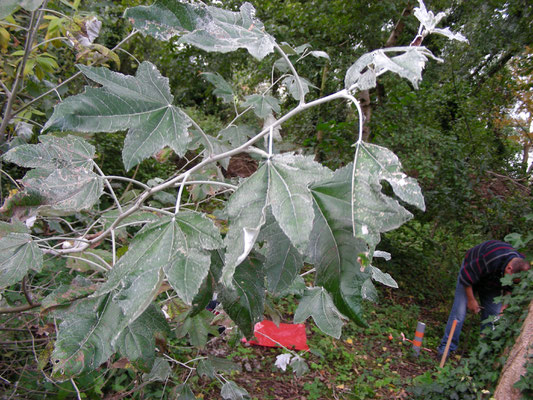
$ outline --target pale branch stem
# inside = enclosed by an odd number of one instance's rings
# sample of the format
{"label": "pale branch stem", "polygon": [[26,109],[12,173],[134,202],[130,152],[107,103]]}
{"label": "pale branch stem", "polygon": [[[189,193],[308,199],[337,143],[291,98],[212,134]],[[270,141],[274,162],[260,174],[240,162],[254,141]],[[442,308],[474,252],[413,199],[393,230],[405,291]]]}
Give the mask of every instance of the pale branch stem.
{"label": "pale branch stem", "polygon": [[17,182],[6,172],[2,169],[0,169],[0,173],[1,173],[8,177],[9,180],[16,186],[18,190],[21,190],[21,188]]}
{"label": "pale branch stem", "polygon": [[47,43],[57,40],[68,40],[68,38],[64,37],[55,37],[50,39],[44,40],[45,41],[39,43],[32,47],[31,51],[32,51]]}
{"label": "pale branch stem", "polygon": [[355,203],[353,200],[355,192],[355,176],[358,157],[360,148],[363,142],[363,138],[364,116],[362,109],[358,100],[353,96],[353,95],[349,94],[345,97],[349,100],[356,106],[358,112],[359,120],[359,130],[358,139],[356,143],[356,149],[354,157],[353,166],[351,177],[351,207],[352,231],[354,238],[356,234],[355,211]]}
{"label": "pale branch stem", "polygon": [[116,49],[118,50],[125,53],[126,54],[132,58],[136,61],[138,65],[141,63],[134,55],[125,50],[121,48]]}
{"label": "pale branch stem", "polygon": [[4,20],[5,21],[1,21],[0,25],[11,27],[25,31],[29,31],[27,30],[29,29],[22,26],[10,23],[9,23]]}
{"label": "pale branch stem", "polygon": [[54,237],[50,237],[38,239],[33,240],[34,243],[47,242],[53,240],[73,241],[77,241],[82,242],[89,243],[89,241],[85,239],[81,238],[76,238],[61,236],[52,236]]}
{"label": "pale branch stem", "polygon": [[175,359],[171,357],[166,354],[163,354],[164,357],[168,360],[181,366],[186,368],[190,370],[196,370],[196,368],[190,366]]}
{"label": "pale branch stem", "polygon": [[305,95],[302,83],[300,78],[294,66],[287,55],[281,48],[279,45],[275,44],[275,48],[281,55],[285,61],[289,66],[297,82],[298,88],[300,95],[300,106],[304,105],[305,103],[305,98],[304,100]]}
{"label": "pale branch stem", "polygon": [[[188,181],[184,184],[189,185],[200,184],[215,185],[227,187],[234,190],[237,190],[238,186],[233,185],[228,183],[217,181],[204,181],[199,180],[195,181]],[[182,183],[176,185],[176,187],[182,184]]]}
{"label": "pale branch stem", "polygon": [[33,305],[34,304],[31,294],[27,285],[27,276],[25,276],[23,277],[21,285],[23,293],[29,305]]}
{"label": "pale branch stem", "polygon": [[206,143],[209,150],[209,155],[210,155],[214,154],[214,150],[212,145],[210,141],[208,136],[198,124],[192,118],[188,116],[192,124],[199,132],[204,139],[204,140]]}
{"label": "pale branch stem", "polygon": [[175,211],[175,213],[173,214],[177,215],[179,211],[180,207],[182,194],[187,180],[189,176],[189,174],[187,173],[185,173],[182,181],[179,185],[179,188],[176,200]]}
{"label": "pale branch stem", "polygon": [[116,264],[116,245],[115,234],[115,230],[113,230],[111,231],[112,249],[112,262],[113,268]]}
{"label": "pale branch stem", "polygon": [[309,274],[313,273],[317,270],[314,268],[311,269],[301,274],[300,273],[300,277],[302,277]]}
{"label": "pale branch stem", "polygon": [[0,80],[0,85],[4,91],[6,95],[7,96],[11,96],[11,92],[3,82],[3,81]]}
{"label": "pale branch stem", "polygon": [[96,237],[81,245],[75,248],[55,250],[60,254],[66,254],[83,251],[92,244],[96,243],[109,235],[112,229],[115,229],[120,223],[124,219],[141,209],[158,212],[169,215],[174,216],[173,213],[150,207],[143,206],[144,202],[154,194],[158,192],[174,186],[184,179],[184,177],[204,168],[207,165],[228,157],[244,152],[251,146],[269,133],[271,127],[274,128],[284,123],[284,122],[306,110],[331,101],[349,97],[349,94],[347,90],[343,90],[313,101],[299,105],[274,122],[271,126],[266,127],[256,135],[240,146],[226,152],[208,157],[191,168],[187,171],[180,174],[169,180],[147,190],[140,195],[132,206],[126,210],[106,229]]}
{"label": "pale branch stem", "polygon": [[131,188],[133,183],[135,183],[139,182],[142,187],[143,185],[145,190],[149,190],[149,186],[145,185],[138,181],[135,180],[136,177],[140,167],[140,165],[139,163],[136,167],[134,172],[132,178],[125,178],[133,180],[131,182],[130,180],[126,188],[121,196],[119,200],[122,200],[126,194],[130,189]]}
{"label": "pale branch stem", "polygon": [[[45,97],[54,92],[58,93],[57,92],[58,89],[64,86],[81,75],[81,70],[66,79],[62,82],[44,93],[36,97],[30,101],[26,103],[17,110],[12,113],[12,117],[17,115],[24,110],[33,104]],[[134,35],[138,33],[138,31],[134,29],[131,33],[120,42],[111,50],[114,51],[121,47],[124,43],[131,39]]]}
{"label": "pale branch stem", "polygon": [[[105,267],[91,260],[86,259],[86,258],[69,255],[63,255],[63,257],[85,262],[97,268],[98,270],[103,272],[107,272],[113,268],[111,267]],[[52,254],[57,255],[55,250],[50,250],[44,249],[43,252]]]}
{"label": "pale branch stem", "polygon": [[274,136],[273,132],[273,128],[271,125],[270,128],[268,138],[268,158],[269,160],[272,158],[273,152],[273,136]]}
{"label": "pale branch stem", "polygon": [[101,177],[107,180],[120,180],[131,183],[135,184],[142,187],[142,188],[146,190],[150,189],[151,188],[147,185],[141,182],[131,178],[124,177],[118,176],[113,176],[107,175]]}
{"label": "pale branch stem", "polygon": [[44,8],[43,7],[43,11],[47,12],[51,14],[55,14],[57,16],[64,18],[68,20],[73,20],[70,17],[58,11],[50,9]]}
{"label": "pale branch stem", "polygon": [[73,378],[71,378],[70,381],[76,393],[77,397],[78,400],[82,400],[82,398],[79,390]]}
{"label": "pale branch stem", "polygon": [[171,212],[165,210],[147,206],[142,206],[141,209],[142,210],[150,211],[164,214],[170,216],[175,216],[175,214]]}
{"label": "pale branch stem", "polygon": [[[233,120],[228,124],[226,128],[228,128],[232,126],[239,118],[253,108],[250,106],[245,109],[245,110],[240,113],[237,113],[237,114]],[[216,136],[218,137],[217,138],[221,135],[220,134]]]}
{"label": "pale branch stem", "polygon": [[31,305],[27,304],[25,305],[13,307],[5,307],[0,308],[0,314],[18,313],[21,312],[29,310],[35,308],[39,307],[42,305],[39,303],[34,303]]}
{"label": "pale branch stem", "polygon": [[290,349],[285,346],[268,335],[264,333],[259,331],[255,331],[254,334],[259,334],[265,337],[278,345],[295,356],[295,357],[300,358],[299,354],[294,351]]}
{"label": "pale branch stem", "polygon": [[[23,58],[19,64],[16,74],[15,80],[11,89],[11,94],[8,99],[4,113],[2,122],[0,126],[0,145],[5,141],[5,132],[11,118],[16,114],[12,112],[14,103],[17,96],[19,87],[24,79],[24,70],[31,51],[33,41],[37,32],[40,21],[43,15],[43,11],[40,9],[32,12],[30,22],[29,28],[26,40]],[[48,0],[44,0],[43,7],[44,8]]]}
{"label": "pale branch stem", "polygon": [[123,213],[122,208],[120,203],[110,183],[106,178],[105,180],[105,175],[101,169],[99,167],[93,160],[93,165],[99,174],[103,179],[105,184],[109,191],[120,213]]}
{"label": "pale branch stem", "polygon": [[247,149],[246,152],[250,153],[254,153],[263,157],[264,158],[268,158],[268,153],[258,148],[254,147],[251,147]]}

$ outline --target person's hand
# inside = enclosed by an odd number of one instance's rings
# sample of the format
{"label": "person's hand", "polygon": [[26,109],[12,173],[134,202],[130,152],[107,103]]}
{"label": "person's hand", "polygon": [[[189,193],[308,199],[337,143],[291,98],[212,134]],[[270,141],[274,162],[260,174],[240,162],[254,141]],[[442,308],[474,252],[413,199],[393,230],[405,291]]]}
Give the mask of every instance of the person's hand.
{"label": "person's hand", "polygon": [[469,299],[467,302],[467,309],[477,314],[478,313],[479,313],[481,309],[476,299],[475,298],[473,299]]}

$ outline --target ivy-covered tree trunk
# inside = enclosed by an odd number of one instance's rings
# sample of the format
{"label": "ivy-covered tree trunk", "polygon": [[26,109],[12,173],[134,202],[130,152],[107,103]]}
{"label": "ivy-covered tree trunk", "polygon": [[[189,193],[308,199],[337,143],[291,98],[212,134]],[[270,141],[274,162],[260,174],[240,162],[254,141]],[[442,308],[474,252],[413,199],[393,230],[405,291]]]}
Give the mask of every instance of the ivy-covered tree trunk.
{"label": "ivy-covered tree trunk", "polygon": [[526,373],[526,362],[528,358],[528,354],[533,344],[533,301],[531,301],[529,307],[528,315],[524,322],[520,335],[516,341],[510,353],[506,363],[503,369],[496,389],[494,394],[494,398],[500,400],[517,400],[521,398],[521,390],[512,386]]}

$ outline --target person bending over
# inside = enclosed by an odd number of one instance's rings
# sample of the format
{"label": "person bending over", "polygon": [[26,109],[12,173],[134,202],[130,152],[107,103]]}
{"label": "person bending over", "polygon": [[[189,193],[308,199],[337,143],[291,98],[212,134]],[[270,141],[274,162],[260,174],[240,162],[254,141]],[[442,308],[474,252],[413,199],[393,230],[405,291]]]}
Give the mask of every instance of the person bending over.
{"label": "person bending over", "polygon": [[[458,276],[454,301],[442,340],[438,348],[439,355],[443,354],[454,319],[456,319],[457,323],[450,346],[450,351],[455,351],[458,347],[461,330],[466,317],[467,309],[475,313],[481,312],[481,321],[491,316],[499,315],[503,311],[502,305],[494,302],[494,298],[501,296],[504,292],[510,292],[510,288],[502,286],[500,280],[505,274],[512,274],[529,270],[530,266],[523,256],[509,244],[501,241],[491,240],[480,244],[468,250],[464,259]],[[476,299],[474,293],[478,294],[481,306]]]}

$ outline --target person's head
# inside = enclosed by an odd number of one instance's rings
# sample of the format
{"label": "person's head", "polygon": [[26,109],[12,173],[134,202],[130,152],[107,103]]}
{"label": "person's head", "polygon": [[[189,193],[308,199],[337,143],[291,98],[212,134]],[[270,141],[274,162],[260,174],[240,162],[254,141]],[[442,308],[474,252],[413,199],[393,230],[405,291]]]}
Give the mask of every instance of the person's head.
{"label": "person's head", "polygon": [[529,270],[530,266],[529,262],[524,259],[520,258],[513,258],[507,265],[505,268],[505,274],[513,274]]}

